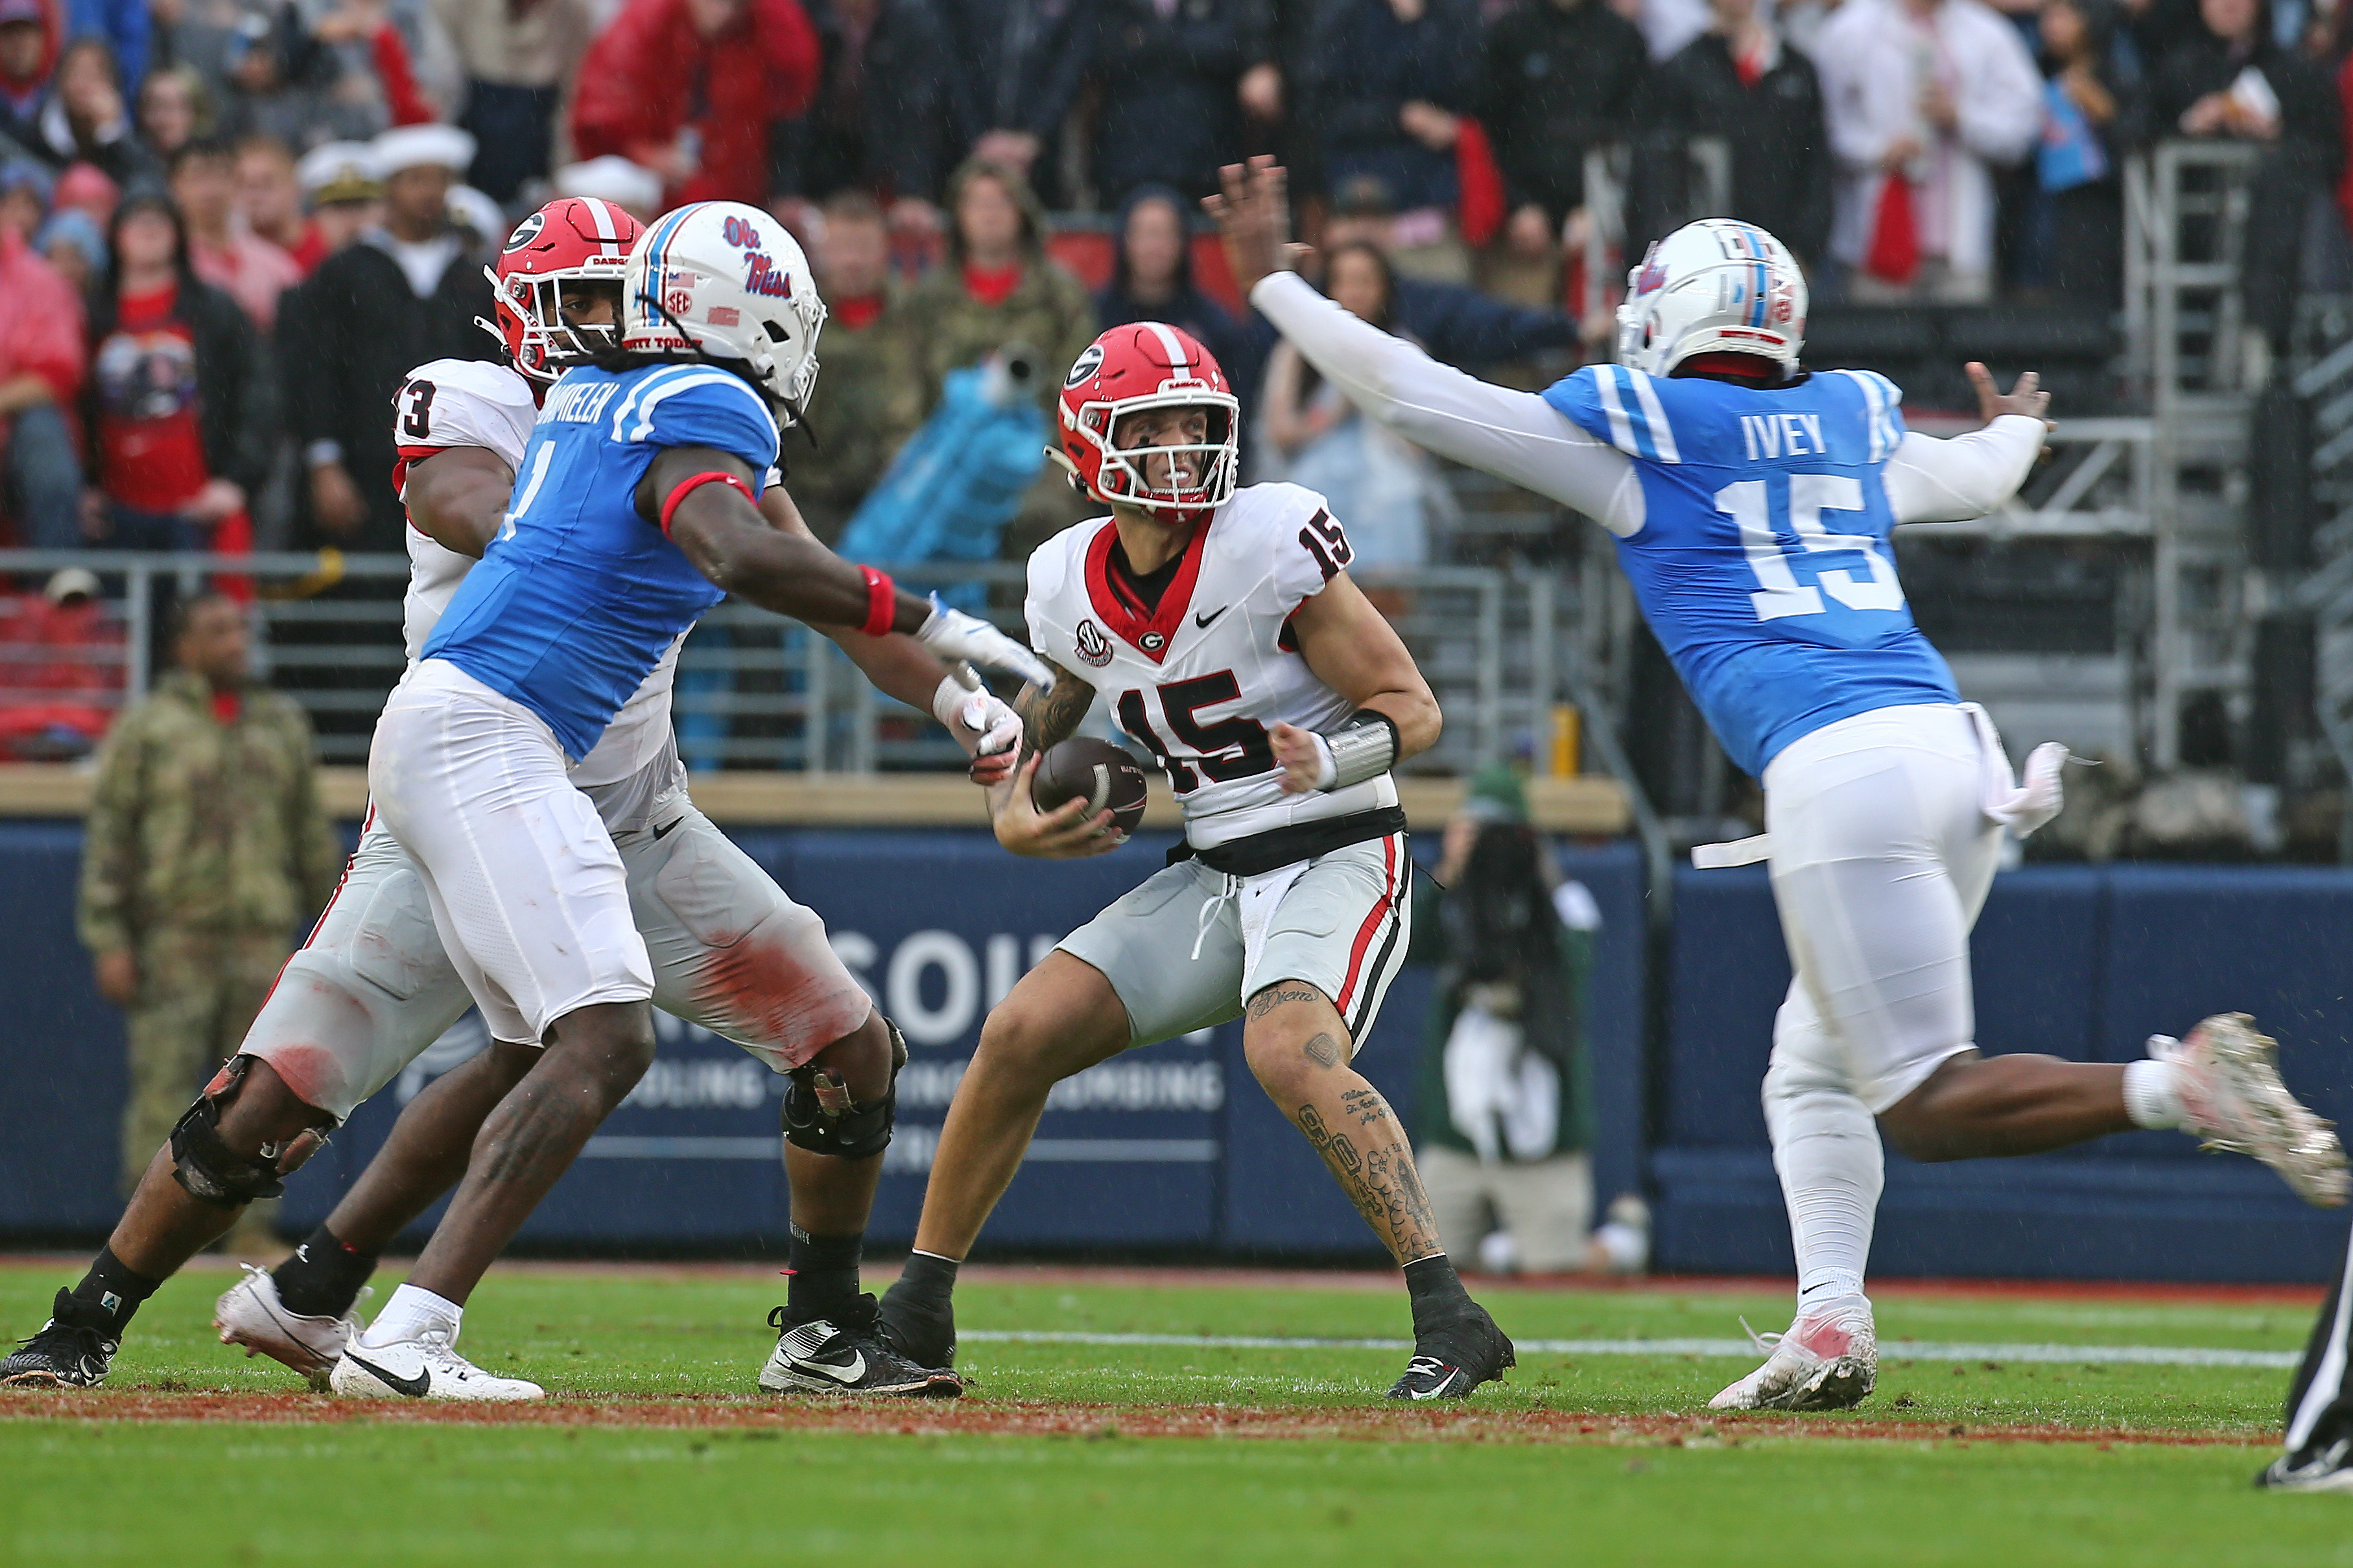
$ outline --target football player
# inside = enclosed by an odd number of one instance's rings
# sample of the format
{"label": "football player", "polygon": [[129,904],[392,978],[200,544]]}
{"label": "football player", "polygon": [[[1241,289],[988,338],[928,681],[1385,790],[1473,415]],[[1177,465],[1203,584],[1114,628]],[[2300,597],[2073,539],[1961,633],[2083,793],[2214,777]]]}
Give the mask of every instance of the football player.
{"label": "football player", "polygon": [[1711,855],[1714,865],[1766,858],[1796,977],[1777,1017],[1762,1095],[1799,1261],[1799,1309],[1788,1333],[1765,1336],[1766,1363],[1715,1395],[1714,1408],[1842,1408],[1866,1397],[1875,1380],[1875,1331],[1863,1277],[1882,1179],[1882,1132],[1917,1160],[2028,1154],[2136,1128],[2173,1128],[2262,1159],[2311,1202],[2342,1204],[2348,1178],[2337,1140],[2281,1085],[2269,1042],[2241,1014],[2211,1018],[2132,1064],[2078,1063],[2029,1053],[1982,1057],[1975,1046],[1968,940],[2010,827],[2028,832],[2058,810],[2059,746],[2037,750],[2021,789],[1983,710],[1960,701],[1947,666],[1910,619],[1888,542],[1895,522],[1978,517],[2014,493],[2042,447],[2048,400],[2031,372],[2005,396],[1972,364],[1986,427],[1946,442],[1905,430],[1897,388],[1877,374],[1801,368],[1808,285],[1785,247],[1752,224],[1704,219],[1659,242],[1633,275],[1619,319],[1619,364],[1585,367],[1539,395],[1496,387],[1444,366],[1325,300],[1292,270],[1282,169],[1264,158],[1225,171],[1217,213],[1238,280],[1258,310],[1362,410],[1423,447],[1519,484],[1593,518],[1610,532],[1644,614],[1729,755],[1764,784],[1767,834]]}
{"label": "football player", "polygon": [[[60,1293],[52,1321],[0,1371],[14,1386],[89,1386],[101,1380],[126,1323],[146,1295],[298,1163],[320,1131],[337,1125],[457,1021],[471,999],[438,939],[413,860],[373,816],[334,899],[274,990],[233,1062],[161,1154],[82,1286]],[[792,901],[691,805],[670,731],[671,658],[664,657],[569,775],[598,810],[627,870],[631,911],[651,955],[659,1005],[736,1041],[787,1079],[787,1117],[871,1019],[866,997],[832,954],[818,917]],[[614,346],[623,268],[640,226],[609,203],[583,197],[549,203],[515,229],[491,275],[507,363],[440,360],[412,371],[394,403],[412,563],[404,632],[412,661],[501,521],[540,405],[564,362]],[[251,1270],[216,1307],[221,1336],[322,1380],[358,1331],[352,1310],[382,1247],[462,1174],[480,1122],[537,1060],[539,1044],[512,1030],[410,1102],[378,1156],[326,1222],[272,1272]],[[787,1151],[794,1196],[795,1326],[824,1318],[809,1302],[855,1297],[855,1238],[873,1175],[858,1159]],[[1010,747],[1018,722],[997,699],[971,693],[911,637],[830,634],[885,691],[931,706],[969,748]],[[860,1358],[842,1345],[816,1344],[763,1374],[770,1386],[891,1394],[953,1393],[954,1381],[887,1356]],[[457,1363],[433,1368],[422,1392],[453,1399],[519,1391]],[[784,489],[769,482],[760,505],[777,528],[807,534]],[[976,777],[1011,765],[1008,749],[976,764]]]}
{"label": "football player", "polygon": [[989,795],[997,840],[1017,855],[1073,858],[1117,847],[1109,812],[1091,818],[1082,799],[1040,814],[1031,794],[1039,752],[1071,735],[1100,692],[1123,729],[1159,757],[1185,813],[1186,839],[1170,864],[1061,942],[990,1015],[946,1116],[930,1175],[913,1258],[882,1305],[885,1333],[911,1359],[946,1366],[955,1350],[951,1295],[956,1268],[1017,1170],[1053,1084],[1122,1051],[1241,1016],[1252,1073],[1310,1143],[1406,1273],[1416,1349],[1392,1398],[1460,1398],[1514,1363],[1512,1344],[1464,1290],[1442,1248],[1402,1123],[1350,1062],[1409,947],[1410,862],[1392,768],[1436,742],[1441,715],[1409,650],[1349,576],[1348,537],[1316,493],[1284,483],[1237,489],[1236,401],[1217,362],[1184,331],[1147,321],[1108,330],[1071,366],[1060,398],[1057,458],[1110,514],[1063,531],[1029,558],[1026,610],[1033,647],[1054,666],[1055,681],[1020,693],[1028,751],[1018,772]]}

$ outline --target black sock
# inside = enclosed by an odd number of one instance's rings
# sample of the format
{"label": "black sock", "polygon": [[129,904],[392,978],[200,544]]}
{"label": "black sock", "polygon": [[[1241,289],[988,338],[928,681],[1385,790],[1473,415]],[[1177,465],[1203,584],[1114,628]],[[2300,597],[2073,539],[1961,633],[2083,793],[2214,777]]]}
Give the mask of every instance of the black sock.
{"label": "black sock", "polygon": [[1464,1309],[1476,1310],[1450,1258],[1445,1254],[1435,1254],[1405,1266],[1403,1270],[1408,1287],[1417,1337],[1461,1315]]}
{"label": "black sock", "polygon": [[911,1254],[892,1291],[895,1297],[928,1306],[943,1305],[951,1298],[961,1261],[915,1250]]}
{"label": "black sock", "polygon": [[82,1281],[58,1302],[61,1309],[70,1303],[76,1322],[118,1338],[141,1305],[160,1287],[162,1280],[139,1274],[121,1262],[109,1247],[102,1247]]}
{"label": "black sock", "polygon": [[299,1316],[339,1318],[351,1310],[360,1290],[378,1265],[377,1256],[359,1253],[334,1237],[323,1223],[294,1248],[294,1254],[270,1272],[285,1310]]}
{"label": "black sock", "polygon": [[860,1292],[859,1272],[862,1254],[863,1232],[830,1237],[812,1236],[796,1225],[790,1228],[786,1316],[797,1322],[836,1317],[856,1301]]}

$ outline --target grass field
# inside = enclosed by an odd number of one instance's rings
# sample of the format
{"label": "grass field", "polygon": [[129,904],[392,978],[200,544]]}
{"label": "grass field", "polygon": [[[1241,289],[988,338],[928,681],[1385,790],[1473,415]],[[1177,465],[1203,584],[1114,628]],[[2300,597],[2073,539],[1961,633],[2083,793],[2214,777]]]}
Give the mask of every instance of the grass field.
{"label": "grass field", "polygon": [[[207,1317],[223,1272],[192,1270],[145,1308],[106,1388],[84,1394],[0,1394],[0,1455],[11,1481],[0,1563],[765,1563],[820,1556],[897,1564],[1577,1563],[2280,1563],[2353,1565],[2353,1496],[2269,1497],[2248,1486],[2274,1443],[2286,1371],[2310,1323],[2311,1294],[1884,1290],[1881,1388],[1861,1411],[1831,1416],[1709,1417],[1705,1398],[1755,1360],[1722,1342],[1787,1321],[1788,1297],[1772,1288],[1662,1284],[1619,1289],[1495,1289],[1484,1294],[1524,1351],[1510,1382],[1446,1413],[1382,1405],[1404,1352],[1406,1326],[1401,1290],[1378,1277],[976,1269],[958,1292],[968,1398],[921,1406],[781,1402],[754,1390],[781,1282],[760,1269],[505,1267],[469,1308],[464,1348],[484,1364],[537,1378],[558,1398],[521,1411],[338,1403],[214,1342]],[[30,1333],[70,1264],[0,1262],[0,1333]]]}

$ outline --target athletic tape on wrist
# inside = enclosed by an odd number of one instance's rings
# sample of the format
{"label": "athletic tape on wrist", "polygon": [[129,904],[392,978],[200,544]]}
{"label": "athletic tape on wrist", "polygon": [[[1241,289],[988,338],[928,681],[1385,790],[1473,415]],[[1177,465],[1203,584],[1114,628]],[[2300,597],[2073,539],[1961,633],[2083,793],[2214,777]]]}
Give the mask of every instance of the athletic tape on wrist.
{"label": "athletic tape on wrist", "polygon": [[896,586],[890,575],[862,564],[860,569],[864,577],[868,596],[868,614],[861,629],[869,637],[881,637],[890,633],[895,619]]}
{"label": "athletic tape on wrist", "polygon": [[659,526],[666,537],[670,534],[675,511],[688,495],[703,485],[716,483],[733,488],[754,506],[758,506],[758,497],[745,481],[736,475],[718,470],[706,470],[688,477],[672,489],[662,505],[659,515]]}
{"label": "athletic tape on wrist", "polygon": [[1400,751],[1398,729],[1392,718],[1377,710],[1358,709],[1336,729],[1321,736],[1332,757],[1334,776],[1327,789],[1340,789],[1388,773]]}

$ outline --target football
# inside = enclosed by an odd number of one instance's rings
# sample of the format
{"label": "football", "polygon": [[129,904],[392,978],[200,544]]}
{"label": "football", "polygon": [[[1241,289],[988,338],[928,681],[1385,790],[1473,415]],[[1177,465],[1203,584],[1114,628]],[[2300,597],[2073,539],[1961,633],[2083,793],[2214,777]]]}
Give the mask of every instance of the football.
{"label": "football", "polygon": [[1032,786],[1033,802],[1040,812],[1050,812],[1075,796],[1088,799],[1090,816],[1109,807],[1114,814],[1114,826],[1122,833],[1133,833],[1143,815],[1147,796],[1145,772],[1131,753],[1113,742],[1081,736],[1062,742],[1048,749],[1039,762]]}

